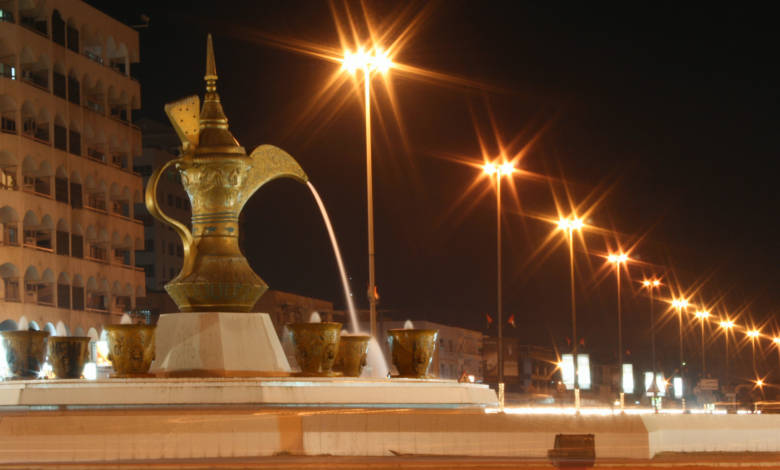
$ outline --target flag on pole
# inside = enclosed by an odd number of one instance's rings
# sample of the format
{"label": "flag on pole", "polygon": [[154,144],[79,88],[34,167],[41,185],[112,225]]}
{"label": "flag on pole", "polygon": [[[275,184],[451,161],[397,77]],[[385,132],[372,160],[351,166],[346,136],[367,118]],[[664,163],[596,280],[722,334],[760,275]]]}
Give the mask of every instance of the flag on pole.
{"label": "flag on pole", "polygon": [[513,314],[509,317],[508,321],[508,325],[509,324],[514,328],[516,327],[515,320],[515,315]]}
{"label": "flag on pole", "polygon": [[486,314],[487,327],[489,328],[492,324],[493,322],[493,318],[488,314]]}

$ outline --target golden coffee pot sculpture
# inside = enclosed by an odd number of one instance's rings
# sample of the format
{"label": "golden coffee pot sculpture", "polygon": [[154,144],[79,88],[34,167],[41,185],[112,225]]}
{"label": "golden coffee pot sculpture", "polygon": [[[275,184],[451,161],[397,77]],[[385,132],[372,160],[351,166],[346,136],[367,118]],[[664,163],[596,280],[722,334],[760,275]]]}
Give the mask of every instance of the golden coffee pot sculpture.
{"label": "golden coffee pot sculpture", "polygon": [[[297,162],[285,151],[270,145],[260,145],[248,156],[231,133],[216,88],[217,77],[211,35],[207,39],[206,89],[202,109],[197,95],[167,104],[165,110],[182,143],[181,156],[166,163],[152,174],[146,187],[145,200],[149,212],[158,219],[172,226],[182,239],[184,250],[182,271],[164,287],[182,312],[246,312],[251,310],[258,299],[269,287],[251,268],[238,245],[239,215],[247,200],[264,184],[276,178],[289,177],[303,183],[307,182],[307,176]],[[159,179],[171,166],[175,166],[191,202],[192,212],[192,232],[183,224],[166,215],[158,203],[156,196]]]}

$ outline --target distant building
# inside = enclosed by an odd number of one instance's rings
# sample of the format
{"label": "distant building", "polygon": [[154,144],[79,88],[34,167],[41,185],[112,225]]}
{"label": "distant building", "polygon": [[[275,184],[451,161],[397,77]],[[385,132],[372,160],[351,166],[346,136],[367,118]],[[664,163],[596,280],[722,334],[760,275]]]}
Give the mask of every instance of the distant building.
{"label": "distant building", "polygon": [[145,296],[144,273],[135,268],[135,251],[143,248],[143,228],[133,207],[142,200],[142,179],[133,172],[134,161],[141,151],[141,132],[132,122],[132,112],[141,106],[140,84],[130,76],[130,64],[139,62],[138,32],[83,2],[72,0],[24,1],[0,0],[0,228],[0,329],[47,329],[51,334],[96,336],[104,324],[117,323],[123,314],[134,309],[138,299]]}
{"label": "distant building", "polygon": [[[503,345],[504,353],[503,358],[504,374],[503,372],[505,386],[507,391],[518,392],[522,392],[522,386],[519,373],[519,357],[520,349],[519,341],[514,338],[503,338]],[[493,384],[498,382],[498,357],[497,338],[493,337],[483,336],[483,357],[485,374],[484,381]]]}
{"label": "distant building", "polygon": [[517,350],[518,362],[519,383],[523,393],[554,395],[558,388],[558,383],[561,379],[557,356],[552,348],[532,345],[520,345]]}
{"label": "distant building", "polygon": [[317,312],[320,316],[322,321],[338,321],[344,323],[344,329],[349,328],[344,319],[344,312],[334,310],[333,303],[329,301],[307,297],[301,295],[270,289],[256,302],[253,312],[269,313],[277,333],[281,337],[284,327],[289,323],[310,321],[312,313]]}
{"label": "distant building", "polygon": [[[139,307],[149,310],[153,323],[160,314],[177,312],[178,308],[164,289],[164,285],[180,273],[183,261],[183,243],[171,226],[155,218],[147,210],[145,204],[142,200],[136,204],[135,210],[144,224],[144,239],[143,250],[136,254],[136,265],[144,270],[147,297],[140,302]],[[170,160],[178,157],[178,149],[181,143],[170,124],[143,119],[137,122],[143,133],[143,153],[135,159],[134,170],[143,177],[144,189],[152,173]],[[191,211],[189,199],[180,182],[178,172],[173,168],[169,168],[158,184],[157,199],[163,211],[189,228],[191,223]]]}

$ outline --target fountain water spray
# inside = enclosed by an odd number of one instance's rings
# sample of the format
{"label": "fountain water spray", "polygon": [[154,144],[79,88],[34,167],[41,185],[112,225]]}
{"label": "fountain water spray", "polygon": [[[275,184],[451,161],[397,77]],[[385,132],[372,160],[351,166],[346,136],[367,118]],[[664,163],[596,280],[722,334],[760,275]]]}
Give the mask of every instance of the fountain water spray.
{"label": "fountain water spray", "polygon": [[[347,308],[350,316],[350,321],[352,332],[356,334],[359,333],[359,327],[357,315],[349,285],[339,246],[328,214],[320,195],[310,181],[306,182],[320,210],[329,235],[336,259],[340,274]],[[387,363],[383,353],[376,339],[373,336],[369,341],[367,353],[367,367],[364,369],[363,376],[368,376],[376,378],[386,378],[388,373]]]}

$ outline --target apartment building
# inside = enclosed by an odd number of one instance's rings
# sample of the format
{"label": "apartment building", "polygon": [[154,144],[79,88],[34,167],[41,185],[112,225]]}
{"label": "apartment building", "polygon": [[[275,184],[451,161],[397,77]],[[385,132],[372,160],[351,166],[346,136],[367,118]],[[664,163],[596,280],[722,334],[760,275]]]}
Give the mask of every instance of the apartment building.
{"label": "apartment building", "polygon": [[97,335],[103,325],[118,322],[122,314],[135,308],[137,299],[145,296],[144,272],[135,266],[135,252],[144,248],[143,224],[136,218],[135,206],[142,202],[142,178],[133,171],[133,160],[141,151],[141,132],[132,122],[132,112],[140,107],[140,84],[130,76],[130,64],[139,62],[138,32],[78,0],[0,0],[0,259],[0,329],[28,328],[47,329],[53,334]]}

